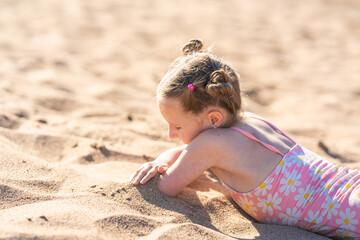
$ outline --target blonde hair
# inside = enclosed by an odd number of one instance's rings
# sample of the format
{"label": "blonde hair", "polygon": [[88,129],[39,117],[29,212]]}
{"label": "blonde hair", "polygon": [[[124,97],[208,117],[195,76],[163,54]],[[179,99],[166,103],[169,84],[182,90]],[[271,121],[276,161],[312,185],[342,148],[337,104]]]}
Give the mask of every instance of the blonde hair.
{"label": "blonde hair", "polygon": [[[185,112],[191,112],[196,115],[200,113],[206,108],[210,106],[218,106],[224,108],[230,113],[231,117],[230,121],[224,125],[231,126],[238,119],[242,104],[239,82],[239,75],[223,60],[208,52],[202,52],[203,45],[202,41],[197,39],[193,39],[183,46],[182,50],[183,55],[175,60],[172,64],[169,70],[162,79],[159,84],[157,90],[157,98],[175,98],[180,100]],[[192,84],[193,89],[189,89],[189,84]]]}

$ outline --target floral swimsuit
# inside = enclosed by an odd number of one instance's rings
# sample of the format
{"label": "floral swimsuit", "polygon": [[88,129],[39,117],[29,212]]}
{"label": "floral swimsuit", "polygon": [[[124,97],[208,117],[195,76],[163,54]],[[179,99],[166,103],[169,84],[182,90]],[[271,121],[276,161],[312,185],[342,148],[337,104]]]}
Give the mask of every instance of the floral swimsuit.
{"label": "floral swimsuit", "polygon": [[223,183],[226,188],[232,197],[240,206],[246,212],[260,222],[275,224],[283,224],[302,228],[331,237],[337,237],[360,238],[360,172],[357,170],[351,170],[344,167],[339,167],[296,143],[284,133],[272,124],[265,120],[258,117],[253,117],[264,121],[277,131],[291,140],[295,145],[291,150],[284,155],[277,149],[259,140],[249,133],[241,129],[233,127],[233,129],[258,142],[267,148],[283,156],[283,158],[269,176],[258,187],[251,191],[246,193],[240,193]]}

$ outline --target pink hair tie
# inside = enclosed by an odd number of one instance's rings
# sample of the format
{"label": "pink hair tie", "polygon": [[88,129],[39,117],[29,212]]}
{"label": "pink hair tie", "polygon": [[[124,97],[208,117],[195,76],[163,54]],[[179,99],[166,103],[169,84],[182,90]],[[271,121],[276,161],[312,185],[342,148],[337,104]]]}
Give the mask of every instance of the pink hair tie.
{"label": "pink hair tie", "polygon": [[188,88],[192,91],[194,91],[195,87],[191,84],[188,84]]}

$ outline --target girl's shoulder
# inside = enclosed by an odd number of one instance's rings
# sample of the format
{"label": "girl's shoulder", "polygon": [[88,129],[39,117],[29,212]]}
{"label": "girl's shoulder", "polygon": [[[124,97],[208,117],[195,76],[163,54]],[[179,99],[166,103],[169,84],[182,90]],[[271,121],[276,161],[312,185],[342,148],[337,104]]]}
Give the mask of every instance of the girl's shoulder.
{"label": "girl's shoulder", "polygon": [[208,129],[199,134],[193,141],[194,144],[199,145],[203,147],[211,148],[215,147],[215,151],[223,148],[226,149],[232,148],[241,149],[250,139],[246,135],[239,133],[238,129],[247,128],[245,127],[253,125],[253,126],[257,125],[256,122],[261,124],[263,122],[259,120],[256,121],[256,119],[261,119],[261,117],[249,112],[244,112],[240,120],[231,127],[225,128],[214,128]]}
{"label": "girl's shoulder", "polygon": [[208,129],[203,132],[195,139],[195,143],[213,153],[214,152],[221,151],[227,153],[234,153],[238,155],[249,155],[249,151],[254,151],[251,153],[261,152],[265,148],[272,150],[277,148],[276,152],[280,152],[284,154],[290,150],[294,146],[295,142],[283,132],[273,124],[261,117],[251,113],[246,112],[241,119],[241,121],[237,122],[233,127],[229,128]]}
{"label": "girl's shoulder", "polygon": [[204,131],[197,136],[188,146],[189,149],[200,149],[205,152],[209,156],[214,157],[218,156],[222,158],[227,156],[240,155],[248,149],[249,145],[249,140],[244,136],[231,128],[217,128],[215,129],[209,129]]}
{"label": "girl's shoulder", "polygon": [[242,135],[238,134],[233,128],[215,128],[213,129],[208,129],[199,134],[194,140],[196,140],[204,144],[210,144],[210,145],[214,144],[218,145],[225,144],[227,145],[235,140],[234,138],[240,136],[241,139]]}
{"label": "girl's shoulder", "polygon": [[[249,142],[250,139],[245,135],[239,133],[238,129],[246,128],[246,126],[255,125],[253,120],[256,120],[251,116],[258,116],[248,112],[244,112],[240,120],[233,126],[228,128],[214,128],[208,129],[200,133],[192,142],[194,144],[210,148],[215,147],[215,151],[223,148],[228,149],[233,147],[238,149],[245,145],[246,142]],[[262,121],[257,121],[260,122]]]}

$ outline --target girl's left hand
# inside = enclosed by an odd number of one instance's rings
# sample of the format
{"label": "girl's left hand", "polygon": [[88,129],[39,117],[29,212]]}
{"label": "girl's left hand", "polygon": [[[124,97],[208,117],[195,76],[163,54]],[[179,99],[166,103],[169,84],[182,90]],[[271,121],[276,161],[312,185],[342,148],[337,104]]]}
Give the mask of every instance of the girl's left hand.
{"label": "girl's left hand", "polygon": [[149,180],[155,176],[158,172],[161,173],[165,172],[168,169],[169,165],[165,163],[152,162],[148,162],[140,166],[132,175],[129,180],[130,183],[131,181],[134,185],[143,184],[144,184]]}
{"label": "girl's left hand", "polygon": [[130,183],[131,181],[134,185],[143,184],[145,183],[153,177],[159,172],[160,173],[164,173],[177,159],[186,147],[188,145],[183,145],[181,146],[169,149],[164,152],[157,157],[154,161],[145,163],[140,166],[132,175],[129,180]]}

